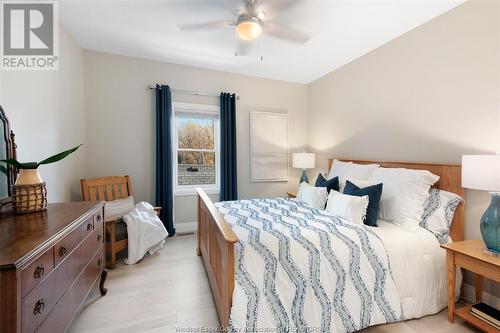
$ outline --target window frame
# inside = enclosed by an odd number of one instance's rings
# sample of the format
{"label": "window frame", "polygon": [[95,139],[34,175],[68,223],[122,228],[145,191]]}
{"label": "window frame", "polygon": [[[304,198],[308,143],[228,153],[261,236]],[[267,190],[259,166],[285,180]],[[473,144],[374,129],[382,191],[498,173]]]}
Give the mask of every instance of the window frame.
{"label": "window frame", "polygon": [[[215,105],[198,104],[177,102],[173,102],[172,122],[173,144],[172,154],[173,164],[173,190],[174,196],[188,196],[195,195],[197,187],[203,188],[207,194],[220,194],[220,117],[219,106]],[[178,153],[184,151],[203,151],[215,153],[215,184],[183,185],[178,185]],[[205,118],[214,120],[214,150],[204,149],[197,149],[183,148],[179,149],[178,140],[177,118],[191,118],[198,119]]]}

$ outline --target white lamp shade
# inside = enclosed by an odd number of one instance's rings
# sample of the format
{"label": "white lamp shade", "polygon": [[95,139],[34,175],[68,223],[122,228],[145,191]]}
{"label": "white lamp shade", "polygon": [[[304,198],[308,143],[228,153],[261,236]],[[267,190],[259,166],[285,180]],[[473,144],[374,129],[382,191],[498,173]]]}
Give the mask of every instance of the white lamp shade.
{"label": "white lamp shade", "polygon": [[473,189],[495,192],[500,192],[500,155],[462,155],[462,187]]}
{"label": "white lamp shade", "polygon": [[294,153],[293,156],[293,167],[295,168],[306,169],[310,169],[315,168],[315,154],[313,153]]}

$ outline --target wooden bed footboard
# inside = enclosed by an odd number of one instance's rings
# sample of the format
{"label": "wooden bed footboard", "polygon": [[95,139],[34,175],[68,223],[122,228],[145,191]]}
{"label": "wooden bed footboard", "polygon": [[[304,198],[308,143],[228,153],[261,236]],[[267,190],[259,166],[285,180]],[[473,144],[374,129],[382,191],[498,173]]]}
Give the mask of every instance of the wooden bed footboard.
{"label": "wooden bed footboard", "polygon": [[234,245],[238,240],[236,235],[207,195],[202,189],[197,188],[198,201],[197,218],[198,231],[197,234],[197,254],[202,257],[208,277],[221,326],[228,327],[234,287]]}

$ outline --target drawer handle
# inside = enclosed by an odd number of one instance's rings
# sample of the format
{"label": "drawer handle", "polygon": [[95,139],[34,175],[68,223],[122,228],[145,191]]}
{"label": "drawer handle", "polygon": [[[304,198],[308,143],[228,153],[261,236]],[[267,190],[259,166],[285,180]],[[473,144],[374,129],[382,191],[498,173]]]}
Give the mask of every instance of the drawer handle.
{"label": "drawer handle", "polygon": [[98,222],[100,222],[102,218],[101,215],[97,215],[97,217],[96,217]]}
{"label": "drawer handle", "polygon": [[97,237],[97,241],[100,242],[102,238],[101,234],[98,234]]}
{"label": "drawer handle", "polygon": [[101,267],[102,263],[102,259],[99,258],[97,263],[98,267]]}
{"label": "drawer handle", "polygon": [[35,305],[34,310],[35,311],[33,311],[35,315],[37,314],[41,314],[43,312],[45,303],[43,299],[39,299]]}
{"label": "drawer handle", "polygon": [[44,273],[44,266],[42,265],[38,265],[35,270],[34,273],[34,278],[37,279],[43,277]]}
{"label": "drawer handle", "polygon": [[87,225],[87,231],[91,231],[93,228],[92,224],[90,223],[88,224]]}
{"label": "drawer handle", "polygon": [[63,246],[62,245],[59,251],[59,256],[62,257],[66,255],[67,251],[67,249]]}

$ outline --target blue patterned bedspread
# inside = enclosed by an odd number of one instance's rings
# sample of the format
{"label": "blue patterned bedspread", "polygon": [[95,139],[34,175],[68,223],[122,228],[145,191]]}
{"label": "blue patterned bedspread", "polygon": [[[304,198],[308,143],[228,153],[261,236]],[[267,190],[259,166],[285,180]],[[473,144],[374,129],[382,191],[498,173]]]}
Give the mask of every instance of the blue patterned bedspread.
{"label": "blue patterned bedspread", "polygon": [[230,323],[230,330],[241,332],[353,332],[372,325],[404,320],[399,297],[391,273],[389,260],[384,245],[377,235],[364,226],[356,225],[340,219],[324,211],[312,208],[294,199],[259,199],[224,202],[215,204],[239,238],[235,255],[235,275],[236,279]]}

